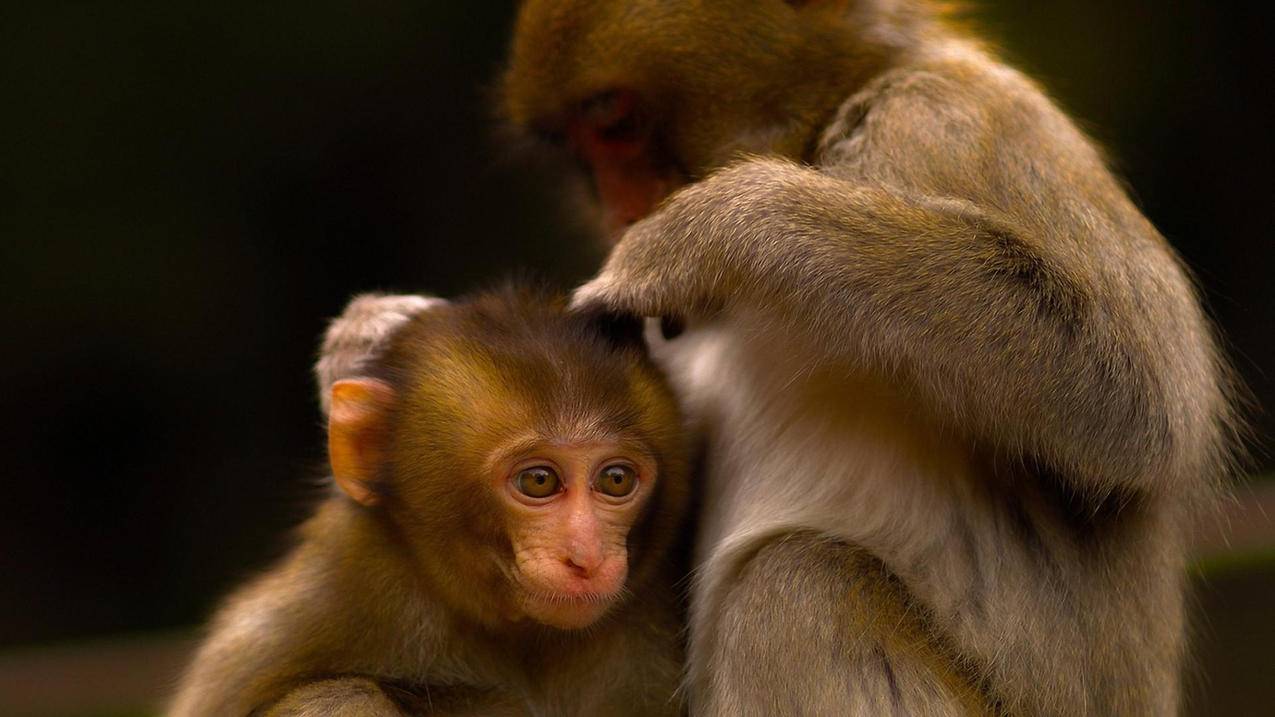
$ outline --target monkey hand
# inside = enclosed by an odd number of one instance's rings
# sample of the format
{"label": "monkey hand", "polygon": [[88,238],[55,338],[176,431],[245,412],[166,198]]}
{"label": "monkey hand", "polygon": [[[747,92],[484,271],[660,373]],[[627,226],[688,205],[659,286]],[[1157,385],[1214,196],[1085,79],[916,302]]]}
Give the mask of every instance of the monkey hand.
{"label": "monkey hand", "polygon": [[783,209],[776,206],[776,181],[791,171],[792,164],[775,160],[755,159],[736,164],[671,196],[657,212],[633,225],[615,247],[599,275],[575,291],[571,308],[585,313],[612,314],[680,319],[702,318],[723,309],[750,291],[759,255],[758,243],[766,233],[766,218]]}
{"label": "monkey hand", "polygon": [[331,385],[338,380],[359,375],[382,351],[395,331],[417,314],[447,302],[441,298],[413,295],[389,295],[370,293],[356,296],[349,302],[341,315],[330,323],[323,340],[315,371],[323,414],[328,415]]}
{"label": "monkey hand", "polygon": [[265,712],[266,717],[380,717],[399,717],[405,714],[375,681],[364,678],[341,678],[337,677],[303,684],[289,693],[280,701]]}

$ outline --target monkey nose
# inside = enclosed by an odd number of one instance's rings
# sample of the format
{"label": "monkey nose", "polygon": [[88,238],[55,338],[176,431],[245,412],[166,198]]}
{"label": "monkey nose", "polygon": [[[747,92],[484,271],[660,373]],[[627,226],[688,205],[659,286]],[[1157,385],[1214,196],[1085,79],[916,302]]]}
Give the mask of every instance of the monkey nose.
{"label": "monkey nose", "polygon": [[605,558],[601,549],[595,548],[575,549],[564,561],[565,565],[572,574],[581,577],[589,577],[600,568]]}

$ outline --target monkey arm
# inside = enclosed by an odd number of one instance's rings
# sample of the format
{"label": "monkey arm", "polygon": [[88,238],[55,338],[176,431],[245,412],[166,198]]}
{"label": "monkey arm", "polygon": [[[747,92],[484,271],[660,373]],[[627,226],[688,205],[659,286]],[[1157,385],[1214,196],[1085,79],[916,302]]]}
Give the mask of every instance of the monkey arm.
{"label": "monkey arm", "polygon": [[971,426],[975,436],[1014,454],[1039,458],[1072,480],[1082,492],[1100,497],[1114,490],[1153,490],[1185,480],[1204,467],[1187,463],[1215,428],[1199,426],[1222,404],[1207,333],[1188,284],[1165,247],[1154,270],[1143,270],[1130,255],[1127,263],[1082,262],[1049,247],[1012,219],[961,200],[927,197],[881,185],[865,186],[779,160],[757,159],[738,164],[672,197],[661,211],[633,227],[613,253],[600,275],[576,294],[576,306],[652,316],[700,313],[735,306],[761,310],[763,335],[790,334],[815,346],[815,360],[835,359],[903,378],[944,418]]}

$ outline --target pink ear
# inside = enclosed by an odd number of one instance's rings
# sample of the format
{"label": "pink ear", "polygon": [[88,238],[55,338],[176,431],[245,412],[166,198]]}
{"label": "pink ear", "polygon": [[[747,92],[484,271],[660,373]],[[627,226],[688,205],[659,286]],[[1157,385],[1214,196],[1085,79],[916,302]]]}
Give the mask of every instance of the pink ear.
{"label": "pink ear", "polygon": [[332,385],[328,437],[329,457],[334,478],[341,489],[353,499],[364,505],[374,505],[378,497],[374,485],[385,462],[389,433],[388,416],[395,399],[394,390],[387,384],[374,378],[341,379]]}

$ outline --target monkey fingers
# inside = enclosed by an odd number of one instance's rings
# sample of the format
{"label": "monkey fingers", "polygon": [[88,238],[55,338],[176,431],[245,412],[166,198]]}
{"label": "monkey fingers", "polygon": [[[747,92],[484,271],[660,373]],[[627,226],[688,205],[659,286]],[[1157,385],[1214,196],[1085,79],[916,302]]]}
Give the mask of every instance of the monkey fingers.
{"label": "monkey fingers", "polygon": [[330,388],[337,380],[357,376],[378,356],[397,329],[422,312],[448,303],[443,299],[429,296],[411,295],[389,295],[369,293],[357,296],[350,301],[340,316],[332,322],[325,334],[315,371],[323,413],[329,413]]}
{"label": "monkey fingers", "polygon": [[730,287],[734,282],[714,244],[719,240],[699,227],[684,221],[676,195],[664,210],[634,225],[616,247],[599,274],[574,292],[571,303],[572,310],[580,313],[660,318],[673,333],[689,319],[705,319],[724,309],[731,295]]}

